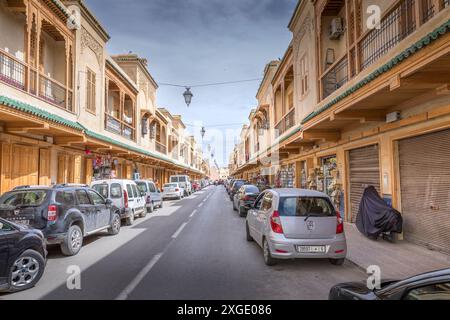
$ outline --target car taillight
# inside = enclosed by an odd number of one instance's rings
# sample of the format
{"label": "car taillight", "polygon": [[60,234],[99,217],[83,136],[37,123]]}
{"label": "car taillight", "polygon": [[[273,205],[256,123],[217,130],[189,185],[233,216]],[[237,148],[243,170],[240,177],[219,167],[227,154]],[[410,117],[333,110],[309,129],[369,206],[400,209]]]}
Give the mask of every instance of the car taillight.
{"label": "car taillight", "polygon": [[280,216],[278,211],[274,211],[270,219],[272,231],[276,233],[283,234],[283,228],[282,228]]}
{"label": "car taillight", "polygon": [[342,234],[344,231],[344,222],[342,218],[340,213],[337,211],[336,210],[337,221],[336,234]]}
{"label": "car taillight", "polygon": [[55,222],[57,219],[57,206],[55,205],[49,205],[48,207],[47,216],[47,220],[50,222]]}
{"label": "car taillight", "polygon": [[124,190],[124,207],[127,208],[129,207],[128,198],[128,194],[126,190]]}
{"label": "car taillight", "polygon": [[150,204],[151,202],[151,197],[149,196],[147,196],[146,201],[147,204]]}
{"label": "car taillight", "polygon": [[177,188],[174,190],[177,192],[180,190]]}

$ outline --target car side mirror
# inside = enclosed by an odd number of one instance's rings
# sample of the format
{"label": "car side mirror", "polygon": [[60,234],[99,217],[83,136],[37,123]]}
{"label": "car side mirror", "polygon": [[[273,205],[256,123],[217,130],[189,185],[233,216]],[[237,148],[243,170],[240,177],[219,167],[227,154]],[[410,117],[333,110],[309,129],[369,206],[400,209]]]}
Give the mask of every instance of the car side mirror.
{"label": "car side mirror", "polygon": [[113,203],[111,199],[106,199],[105,203],[107,206],[111,206]]}
{"label": "car side mirror", "polygon": [[142,191],[141,190],[141,194],[140,192],[141,197],[145,197],[146,193]]}

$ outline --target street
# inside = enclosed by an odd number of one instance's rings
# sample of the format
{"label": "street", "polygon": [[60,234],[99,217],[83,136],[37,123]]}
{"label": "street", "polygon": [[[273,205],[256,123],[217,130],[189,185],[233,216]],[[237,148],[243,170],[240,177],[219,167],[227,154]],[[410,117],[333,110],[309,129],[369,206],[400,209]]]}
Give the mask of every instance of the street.
{"label": "street", "polygon": [[[361,281],[365,279],[365,272],[347,261],[343,266],[333,266],[326,260],[309,260],[281,261],[274,267],[269,267],[264,264],[261,247],[245,240],[245,220],[232,210],[232,205],[223,186],[211,186],[180,201],[168,201],[163,208],[136,221],[132,227],[122,227],[120,234],[114,237],[101,234],[87,238],[79,255],[72,257],[63,257],[58,247],[50,247],[47,265],[44,276],[35,288],[20,293],[0,295],[0,299],[177,299],[230,299],[234,300],[285,299],[295,300],[312,299],[327,299],[329,290],[334,284],[350,281]],[[70,266],[80,267],[81,271],[81,290],[69,290],[66,283],[71,271]]]}

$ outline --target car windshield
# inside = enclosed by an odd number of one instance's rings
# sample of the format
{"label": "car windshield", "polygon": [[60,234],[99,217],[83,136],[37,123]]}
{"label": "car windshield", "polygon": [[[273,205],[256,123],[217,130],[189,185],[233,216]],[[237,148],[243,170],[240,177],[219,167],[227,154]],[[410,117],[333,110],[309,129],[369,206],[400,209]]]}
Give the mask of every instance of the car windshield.
{"label": "car windshield", "polygon": [[137,182],[137,185],[140,191],[143,192],[147,192],[148,190],[147,183],[143,182]]}
{"label": "car windshield", "polygon": [[165,184],[163,188],[174,188],[179,186],[176,184]]}
{"label": "car windshield", "polygon": [[16,191],[9,193],[5,194],[4,196],[0,198],[0,205],[3,206],[24,207],[25,206],[38,206],[42,204],[46,199],[49,191],[39,190],[28,190],[26,191]]}
{"label": "car windshield", "polygon": [[98,184],[93,186],[93,189],[103,196],[104,198],[108,198],[109,197],[108,186],[109,188],[108,184]]}
{"label": "car windshield", "polygon": [[255,193],[253,194],[259,193],[259,189],[255,186],[247,186],[245,190],[246,193]]}
{"label": "car windshield", "polygon": [[329,200],[325,198],[315,197],[281,197],[279,203],[279,209],[278,209],[280,216],[292,216],[305,217],[309,215],[321,217],[331,216],[335,215],[335,211],[332,206]]}

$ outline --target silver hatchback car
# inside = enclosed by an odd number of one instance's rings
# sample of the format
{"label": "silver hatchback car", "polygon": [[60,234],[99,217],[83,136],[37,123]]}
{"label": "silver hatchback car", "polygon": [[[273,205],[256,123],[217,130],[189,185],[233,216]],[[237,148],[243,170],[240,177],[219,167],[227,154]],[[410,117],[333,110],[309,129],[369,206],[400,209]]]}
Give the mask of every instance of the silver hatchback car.
{"label": "silver hatchback car", "polygon": [[328,258],[332,264],[340,265],[344,263],[347,252],[346,240],[343,223],[340,213],[335,209],[329,197],[321,192],[299,189],[272,189],[264,192],[257,198],[254,205],[250,208],[246,220],[246,235],[248,241],[255,241],[263,248],[264,260],[267,265],[274,265],[277,259],[312,258]]}

